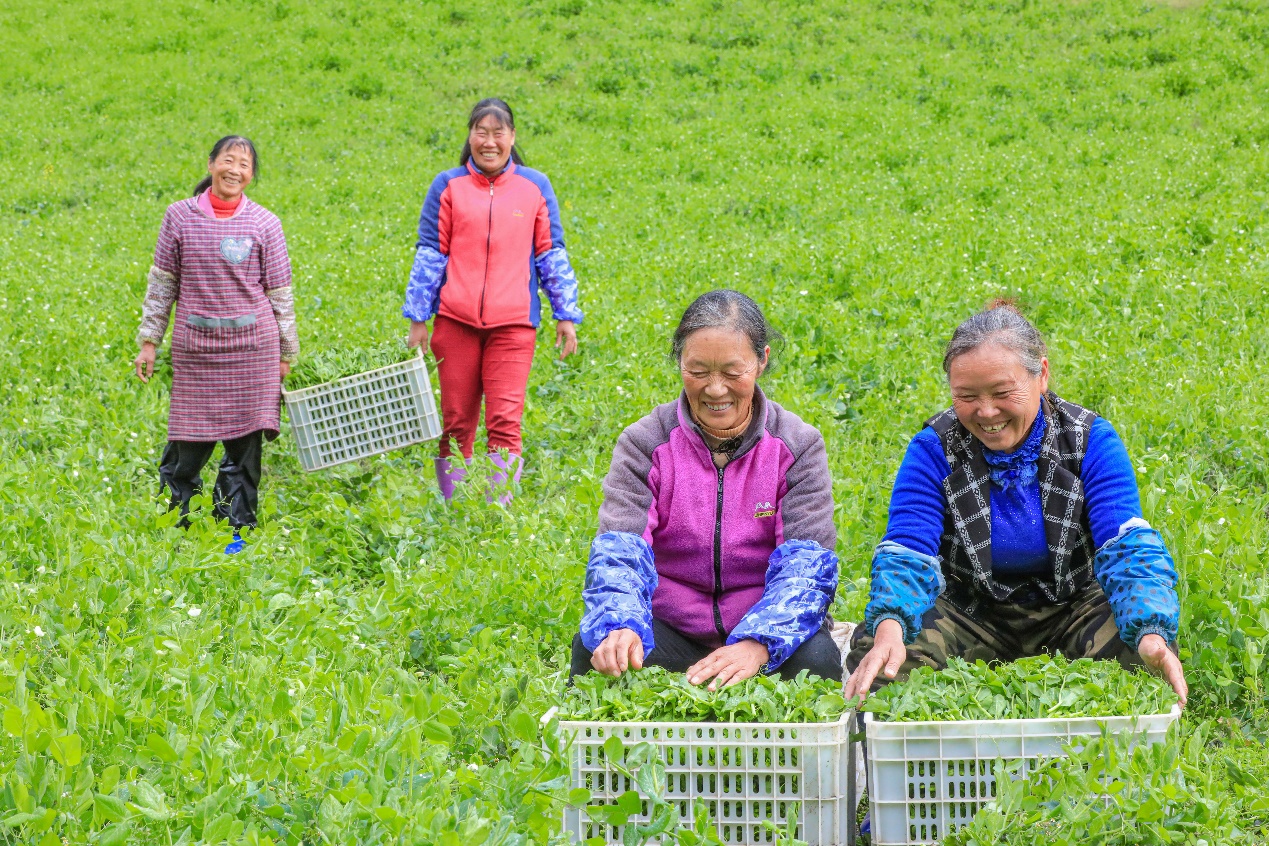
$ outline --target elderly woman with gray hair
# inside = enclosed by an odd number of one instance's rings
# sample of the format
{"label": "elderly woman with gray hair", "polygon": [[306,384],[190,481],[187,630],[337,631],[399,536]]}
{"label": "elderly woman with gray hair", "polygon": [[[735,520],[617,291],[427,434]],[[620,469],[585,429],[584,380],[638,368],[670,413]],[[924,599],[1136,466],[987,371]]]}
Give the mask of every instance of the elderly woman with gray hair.
{"label": "elderly woman with gray hair", "polygon": [[1007,661],[1044,652],[1119,661],[1124,666],[1144,664],[1168,680],[1184,705],[1187,689],[1182,666],[1175,653],[1179,611],[1174,564],[1160,536],[1143,518],[1133,468],[1122,440],[1107,420],[1048,391],[1049,365],[1042,336],[1010,302],[998,301],[956,328],[943,360],[953,406],[930,419],[910,443],[894,484],[886,535],[873,554],[871,591],[863,625],[855,631],[847,659],[846,696],[862,695],[920,666],[942,668],[950,657]]}
{"label": "elderly woman with gray hair", "polygon": [[571,676],[595,670],[615,677],[648,664],[686,674],[688,682],[718,689],[763,672],[792,677],[802,670],[827,678],[841,679],[841,655],[829,631],[828,613],[838,582],[832,490],[824,440],[816,429],[765,396],[757,382],[771,364],[772,344],[778,337],[754,300],[734,290],[717,290],[701,295],[687,308],[674,334],[671,351],[682,378],[682,392],[625,429],[617,442],[604,486],[598,533],[591,547],[583,596],[586,610],[572,647]]}

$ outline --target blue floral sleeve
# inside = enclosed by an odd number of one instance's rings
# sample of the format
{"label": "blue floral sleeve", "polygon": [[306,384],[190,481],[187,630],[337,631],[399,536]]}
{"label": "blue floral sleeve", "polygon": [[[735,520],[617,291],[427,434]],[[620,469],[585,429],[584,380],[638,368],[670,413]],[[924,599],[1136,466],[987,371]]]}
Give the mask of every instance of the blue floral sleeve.
{"label": "blue floral sleeve", "polygon": [[891,541],[884,541],[876,547],[872,564],[870,598],[865,610],[864,629],[869,636],[875,636],[877,626],[885,619],[894,619],[903,626],[905,644],[913,644],[921,630],[922,618],[945,589],[946,585],[938,558],[923,554]]}
{"label": "blue floral sleeve", "polygon": [[415,322],[425,322],[435,315],[439,302],[440,290],[445,280],[445,273],[449,257],[427,245],[420,245],[417,249],[407,286],[404,306],[402,310],[403,316]]}
{"label": "blue floral sleeve", "polygon": [[585,611],[580,628],[583,645],[593,652],[612,631],[626,627],[640,636],[646,657],[655,647],[652,626],[651,597],[658,583],[652,549],[642,537],[628,532],[608,532],[598,535],[591,546],[583,595]]}
{"label": "blue floral sleeve", "polygon": [[554,319],[574,322],[580,324],[584,318],[579,306],[578,284],[565,247],[560,246],[545,251],[535,258],[535,265],[539,276],[541,287],[546,291],[551,304]]}
{"label": "blue floral sleeve", "polygon": [[775,670],[822,627],[827,610],[834,597],[838,580],[838,559],[836,554],[812,541],[790,540],[780,545],[770,556],[763,595],[732,631],[726,641],[728,645],[752,638],[767,647],[769,654],[768,669]]}
{"label": "blue floral sleeve", "polygon": [[1094,573],[1108,599],[1122,640],[1135,649],[1146,634],[1160,634],[1168,643],[1176,642],[1179,624],[1179,601],[1175,588],[1178,578],[1174,563],[1160,535],[1143,519],[1135,518],[1127,521],[1121,526],[1119,534],[1101,547],[1094,557]]}

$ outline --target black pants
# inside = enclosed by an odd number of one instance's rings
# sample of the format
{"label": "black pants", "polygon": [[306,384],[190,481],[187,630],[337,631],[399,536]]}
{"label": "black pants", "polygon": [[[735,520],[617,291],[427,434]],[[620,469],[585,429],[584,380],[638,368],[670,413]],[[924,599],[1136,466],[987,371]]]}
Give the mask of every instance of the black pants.
{"label": "black pants", "polygon": [[[840,681],[842,677],[841,653],[825,626],[799,647],[776,671],[782,679],[790,679],[803,669],[823,678]],[[692,665],[712,652],[714,648],[695,641],[660,621],[653,619],[654,650],[645,657],[645,666],[659,666],[674,672],[684,672]],[[581,636],[577,633],[572,643],[570,678],[591,671],[591,654],[582,643]]]}
{"label": "black pants", "polygon": [[[217,518],[227,520],[234,528],[255,527],[261,466],[263,431],[257,431],[239,438],[223,441],[225,449],[214,487],[214,513]],[[165,487],[171,492],[170,508],[180,508],[183,516],[188,514],[190,499],[202,489],[201,471],[213,452],[216,442],[168,441],[159,463],[160,490]]]}

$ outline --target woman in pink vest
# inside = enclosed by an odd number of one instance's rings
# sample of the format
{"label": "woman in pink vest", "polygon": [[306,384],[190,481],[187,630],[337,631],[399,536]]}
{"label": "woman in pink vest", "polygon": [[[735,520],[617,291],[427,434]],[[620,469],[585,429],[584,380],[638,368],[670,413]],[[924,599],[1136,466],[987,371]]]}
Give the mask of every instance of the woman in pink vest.
{"label": "woman in pink vest", "polygon": [[627,428],[619,438],[605,482],[598,535],[592,544],[583,597],[587,609],[572,647],[572,676],[593,669],[614,676],[650,664],[685,673],[693,685],[710,681],[710,690],[772,671],[789,678],[804,669],[824,678],[841,679],[841,657],[826,625],[838,578],[832,491],[823,438],[817,430],[766,397],[756,382],[770,364],[772,331],[754,300],[733,290],[718,290],[702,295],[686,310],[674,335],[672,351],[682,373],[683,393]]}
{"label": "woman in pink vest", "polygon": [[[480,100],[468,119],[469,135],[457,168],[441,172],[432,183],[421,212],[416,253],[407,288],[403,315],[411,320],[409,346],[429,343],[428,320],[434,319],[430,346],[437,361],[441,395],[443,432],[435,467],[442,496],[451,499],[471,460],[483,396],[492,483],[496,486],[519,477],[521,466],[521,420],[540,316],[539,287],[547,292],[556,323],[556,344],[564,358],[576,350],[576,324],[581,322],[576,279],[565,248],[558,204],[547,176],[525,167],[517,146],[512,109],[500,99]],[[464,462],[451,461],[451,442],[456,443]]]}
{"label": "woman in pink vest", "polygon": [[159,233],[138,335],[140,351],[134,363],[138,377],[146,382],[153,374],[157,347],[162,343],[174,304],[176,317],[171,342],[172,381],[167,443],[159,465],[160,484],[171,492],[171,506],[187,512],[191,497],[202,488],[200,473],[219,440],[225,447],[215,485],[215,514],[232,525],[235,535],[225,551],[231,555],[244,548],[238,529],[255,526],[263,439],[273,440],[278,435],[281,383],[298,355],[290,263],[279,218],[243,194],[258,171],[256,149],[248,138],[232,135],[220,139],[209,154],[208,175],[195,187],[194,196],[168,206]]}

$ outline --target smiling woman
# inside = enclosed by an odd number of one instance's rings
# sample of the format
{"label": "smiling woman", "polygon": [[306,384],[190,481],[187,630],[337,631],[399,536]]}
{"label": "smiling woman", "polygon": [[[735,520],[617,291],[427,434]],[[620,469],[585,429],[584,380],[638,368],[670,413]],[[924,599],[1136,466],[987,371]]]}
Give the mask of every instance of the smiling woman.
{"label": "smiling woman", "polygon": [[[490,98],[478,102],[468,118],[468,136],[457,168],[440,173],[433,181],[421,210],[414,262],[407,285],[403,315],[411,321],[408,346],[429,345],[428,320],[435,318],[430,340],[440,383],[443,431],[435,466],[441,496],[451,500],[472,459],[483,398],[491,481],[504,505],[512,495],[506,485],[519,477],[522,464],[521,423],[540,316],[539,287],[547,293],[556,323],[556,343],[562,359],[577,350],[576,325],[582,321],[576,278],[566,251],[558,204],[546,174],[527,168],[517,147],[513,112],[503,100]],[[452,460],[455,445],[463,461]]]}
{"label": "smiling woman", "polygon": [[278,217],[247,198],[243,192],[259,172],[255,144],[241,135],[228,135],[216,142],[208,158],[207,175],[195,188],[194,196],[169,205],[161,225],[138,334],[140,351],[133,365],[143,383],[153,375],[157,347],[162,343],[174,305],[176,314],[171,351],[173,373],[167,442],[159,466],[160,484],[171,492],[171,506],[187,513],[191,498],[202,488],[201,471],[219,440],[225,449],[215,485],[215,514],[232,525],[235,535],[225,551],[231,554],[244,548],[238,529],[255,526],[263,440],[278,436],[281,381],[298,355],[289,257]]}
{"label": "smiling woman", "polygon": [[1043,652],[1117,660],[1125,666],[1144,664],[1164,675],[1184,704],[1187,691],[1182,666],[1175,654],[1179,612],[1175,566],[1159,534],[1144,521],[1133,468],[1121,439],[1105,419],[1050,392],[1047,350],[1038,330],[1009,302],[1000,300],[962,323],[953,334],[944,358],[953,407],[931,418],[912,440],[895,481],[886,536],[874,553],[871,593],[863,625],[856,629],[848,659],[847,696],[862,694],[920,666],[942,669],[950,657],[1009,661]]}
{"label": "smiling woman", "polygon": [[710,683],[710,689],[736,683],[761,672],[791,678],[803,669],[825,678],[841,678],[841,657],[825,625],[838,580],[832,493],[823,438],[817,430],[766,397],[756,383],[771,362],[771,342],[778,339],[754,300],[733,290],[705,293],[688,307],[673,337],[672,352],[682,375],[683,393],[627,428],[619,438],[604,486],[599,532],[592,545],[583,597],[587,609],[572,648],[572,676],[594,669],[614,677],[647,664],[686,673],[690,684]]}

